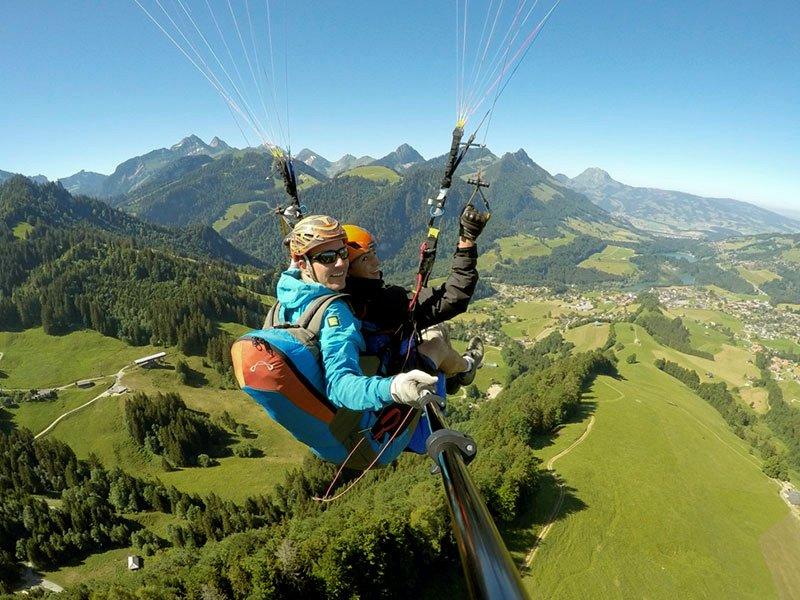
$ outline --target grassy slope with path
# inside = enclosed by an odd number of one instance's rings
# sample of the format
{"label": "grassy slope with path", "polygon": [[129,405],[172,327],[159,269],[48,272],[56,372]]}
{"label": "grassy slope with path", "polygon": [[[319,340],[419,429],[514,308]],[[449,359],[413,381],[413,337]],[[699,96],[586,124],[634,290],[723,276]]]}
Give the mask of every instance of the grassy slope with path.
{"label": "grassy slope with path", "polygon": [[270,492],[287,470],[300,464],[306,450],[284,430],[268,418],[262,409],[240,390],[215,388],[220,378],[215,372],[202,366],[202,360],[196,357],[184,358],[192,369],[206,377],[210,385],[195,388],[179,384],[173,369],[134,370],[123,377],[123,384],[133,390],[152,394],[171,391],[180,393],[188,407],[217,417],[225,410],[238,422],[246,425],[255,437],[246,441],[262,451],[264,456],[253,458],[230,456],[217,459],[219,464],[209,468],[188,468],[166,473],[161,468],[161,461],[135,445],[128,434],[124,413],[126,396],[104,398],[62,422],[49,434],[68,443],[80,458],[86,458],[91,451],[97,455],[106,467],[119,466],[132,473],[157,477],[167,484],[189,493],[207,494],[213,491],[223,498],[241,502],[249,496]]}
{"label": "grassy slope with path", "polygon": [[[147,370],[133,369],[125,374],[122,384],[135,391],[150,393],[173,391],[179,392],[189,407],[217,416],[226,410],[239,422],[246,424],[255,437],[246,441],[262,450],[264,456],[256,458],[222,457],[217,466],[206,469],[192,468],[168,473],[162,472],[160,459],[152,457],[134,445],[127,431],[124,415],[125,396],[106,397],[61,421],[48,435],[67,442],[80,458],[85,458],[93,451],[107,467],[119,466],[131,473],[156,477],[187,492],[205,494],[214,491],[224,498],[240,501],[251,495],[270,491],[286,470],[299,465],[306,450],[285,431],[267,417],[265,412],[239,390],[219,389],[220,377],[214,370],[203,366],[203,361],[197,357],[183,358],[210,384],[202,388],[180,385],[172,368]],[[39,328],[16,333],[0,332],[0,347],[3,353],[4,387],[12,388],[51,387],[94,376],[113,374],[134,359],[164,349],[150,346],[134,347],[92,331],[82,331],[63,336],[48,336]],[[81,390],[74,387],[59,391],[57,400],[22,404],[17,408],[9,410],[17,424],[39,432],[61,415],[100,394],[114,379],[99,380],[91,389]],[[222,324],[221,328],[234,336],[247,329],[237,324]],[[178,354],[170,354],[167,360],[173,362]]]}
{"label": "grassy slope with path", "polygon": [[4,388],[44,388],[60,386],[82,379],[109,375],[117,372],[121,367],[137,358],[165,349],[152,346],[130,346],[117,339],[104,336],[92,330],[85,330],[61,336],[48,336],[40,327],[19,332],[0,332],[0,350],[4,353],[2,365],[7,378],[0,380]]}
{"label": "grassy slope with path", "polygon": [[[785,542],[797,533],[798,523],[784,521],[789,511],[777,495],[777,486],[761,473],[758,459],[750,455],[747,445],[733,435],[716,411],[675,380],[653,368],[654,351],[665,352],[642,329],[635,333],[627,327],[618,327],[618,339],[627,345],[620,358],[635,350],[641,361],[633,366],[620,360],[621,381],[600,377],[589,392],[595,421],[591,435],[554,466],[570,490],[562,516],[543,543],[524,580],[530,592],[537,597],[559,598],[594,597],[698,598],[709,597],[776,598],[780,586],[784,594],[800,593],[790,576],[800,568],[800,547]],[[570,445],[585,430],[588,412],[582,422],[566,426],[552,443],[538,452],[544,462]],[[775,536],[774,526],[783,522],[788,532]],[[552,507],[553,490],[540,503]],[[641,344],[632,343],[637,333]]]}

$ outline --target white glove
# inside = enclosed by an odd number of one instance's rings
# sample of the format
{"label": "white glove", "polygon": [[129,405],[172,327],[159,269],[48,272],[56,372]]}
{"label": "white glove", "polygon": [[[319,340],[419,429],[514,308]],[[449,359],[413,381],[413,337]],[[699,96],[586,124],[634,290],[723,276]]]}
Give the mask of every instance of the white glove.
{"label": "white glove", "polygon": [[422,405],[421,398],[424,391],[434,392],[438,378],[428,374],[420,370],[414,370],[396,375],[392,380],[390,391],[395,402],[419,407]]}

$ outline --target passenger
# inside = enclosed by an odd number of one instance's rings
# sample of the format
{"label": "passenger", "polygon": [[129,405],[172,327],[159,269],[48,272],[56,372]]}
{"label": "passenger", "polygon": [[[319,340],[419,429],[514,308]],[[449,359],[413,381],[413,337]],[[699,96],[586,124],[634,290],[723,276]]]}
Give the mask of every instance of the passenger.
{"label": "passenger", "polygon": [[483,344],[481,338],[473,337],[463,355],[451,347],[448,326],[444,322],[466,311],[478,281],[476,240],[489,218],[468,205],[460,217],[459,239],[450,274],[445,283],[437,287],[422,288],[416,308],[414,324],[408,309],[411,295],[404,287],[386,284],[383,279],[374,238],[366,229],[353,225],[345,225],[350,264],[345,291],[351,295],[351,304],[358,319],[362,321],[362,332],[367,344],[367,356],[373,357],[372,364],[364,360],[365,370],[386,375],[406,370],[409,352],[403,341],[413,338],[414,327],[421,331],[422,342],[416,350],[431,361],[432,367],[443,372],[448,379],[448,392],[452,393],[460,386],[472,383],[483,358]]}
{"label": "passenger", "polygon": [[[365,351],[365,344],[358,323],[346,299],[333,301],[324,313],[319,338],[320,349],[325,378],[326,396],[334,405],[358,411],[377,411],[395,402],[417,407],[424,391],[432,391],[438,379],[420,370],[414,370],[389,377],[364,375],[359,364],[359,354]],[[288,243],[294,266],[283,272],[277,286],[277,299],[280,304],[279,317],[282,322],[295,323],[309,304],[318,297],[344,291],[348,269],[348,248],[345,244],[347,235],[339,222],[328,216],[314,215],[302,219],[288,236]]]}

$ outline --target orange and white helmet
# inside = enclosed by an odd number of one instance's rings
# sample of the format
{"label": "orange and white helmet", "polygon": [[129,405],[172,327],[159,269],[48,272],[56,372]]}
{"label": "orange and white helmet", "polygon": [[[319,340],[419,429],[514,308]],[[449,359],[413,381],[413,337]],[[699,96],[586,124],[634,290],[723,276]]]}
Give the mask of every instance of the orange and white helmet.
{"label": "orange and white helmet", "polygon": [[330,216],[322,215],[311,215],[300,220],[295,226],[287,237],[290,253],[294,259],[305,255],[314,248],[324,243],[339,239],[346,242],[348,237],[338,221]]}
{"label": "orange and white helmet", "polygon": [[348,248],[349,256],[349,261],[351,262],[370,251],[375,249],[376,243],[374,238],[370,232],[363,228],[352,224],[347,224],[342,226],[346,234],[347,238],[346,244]]}

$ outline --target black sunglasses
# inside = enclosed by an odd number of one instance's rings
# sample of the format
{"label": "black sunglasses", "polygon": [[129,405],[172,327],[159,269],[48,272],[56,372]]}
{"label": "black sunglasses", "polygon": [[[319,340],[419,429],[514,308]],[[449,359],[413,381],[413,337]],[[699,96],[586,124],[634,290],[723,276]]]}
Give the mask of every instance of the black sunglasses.
{"label": "black sunglasses", "polygon": [[335,250],[328,250],[321,252],[309,257],[309,260],[315,262],[326,265],[334,264],[338,257],[345,261],[348,257],[348,250],[346,246],[340,248]]}

